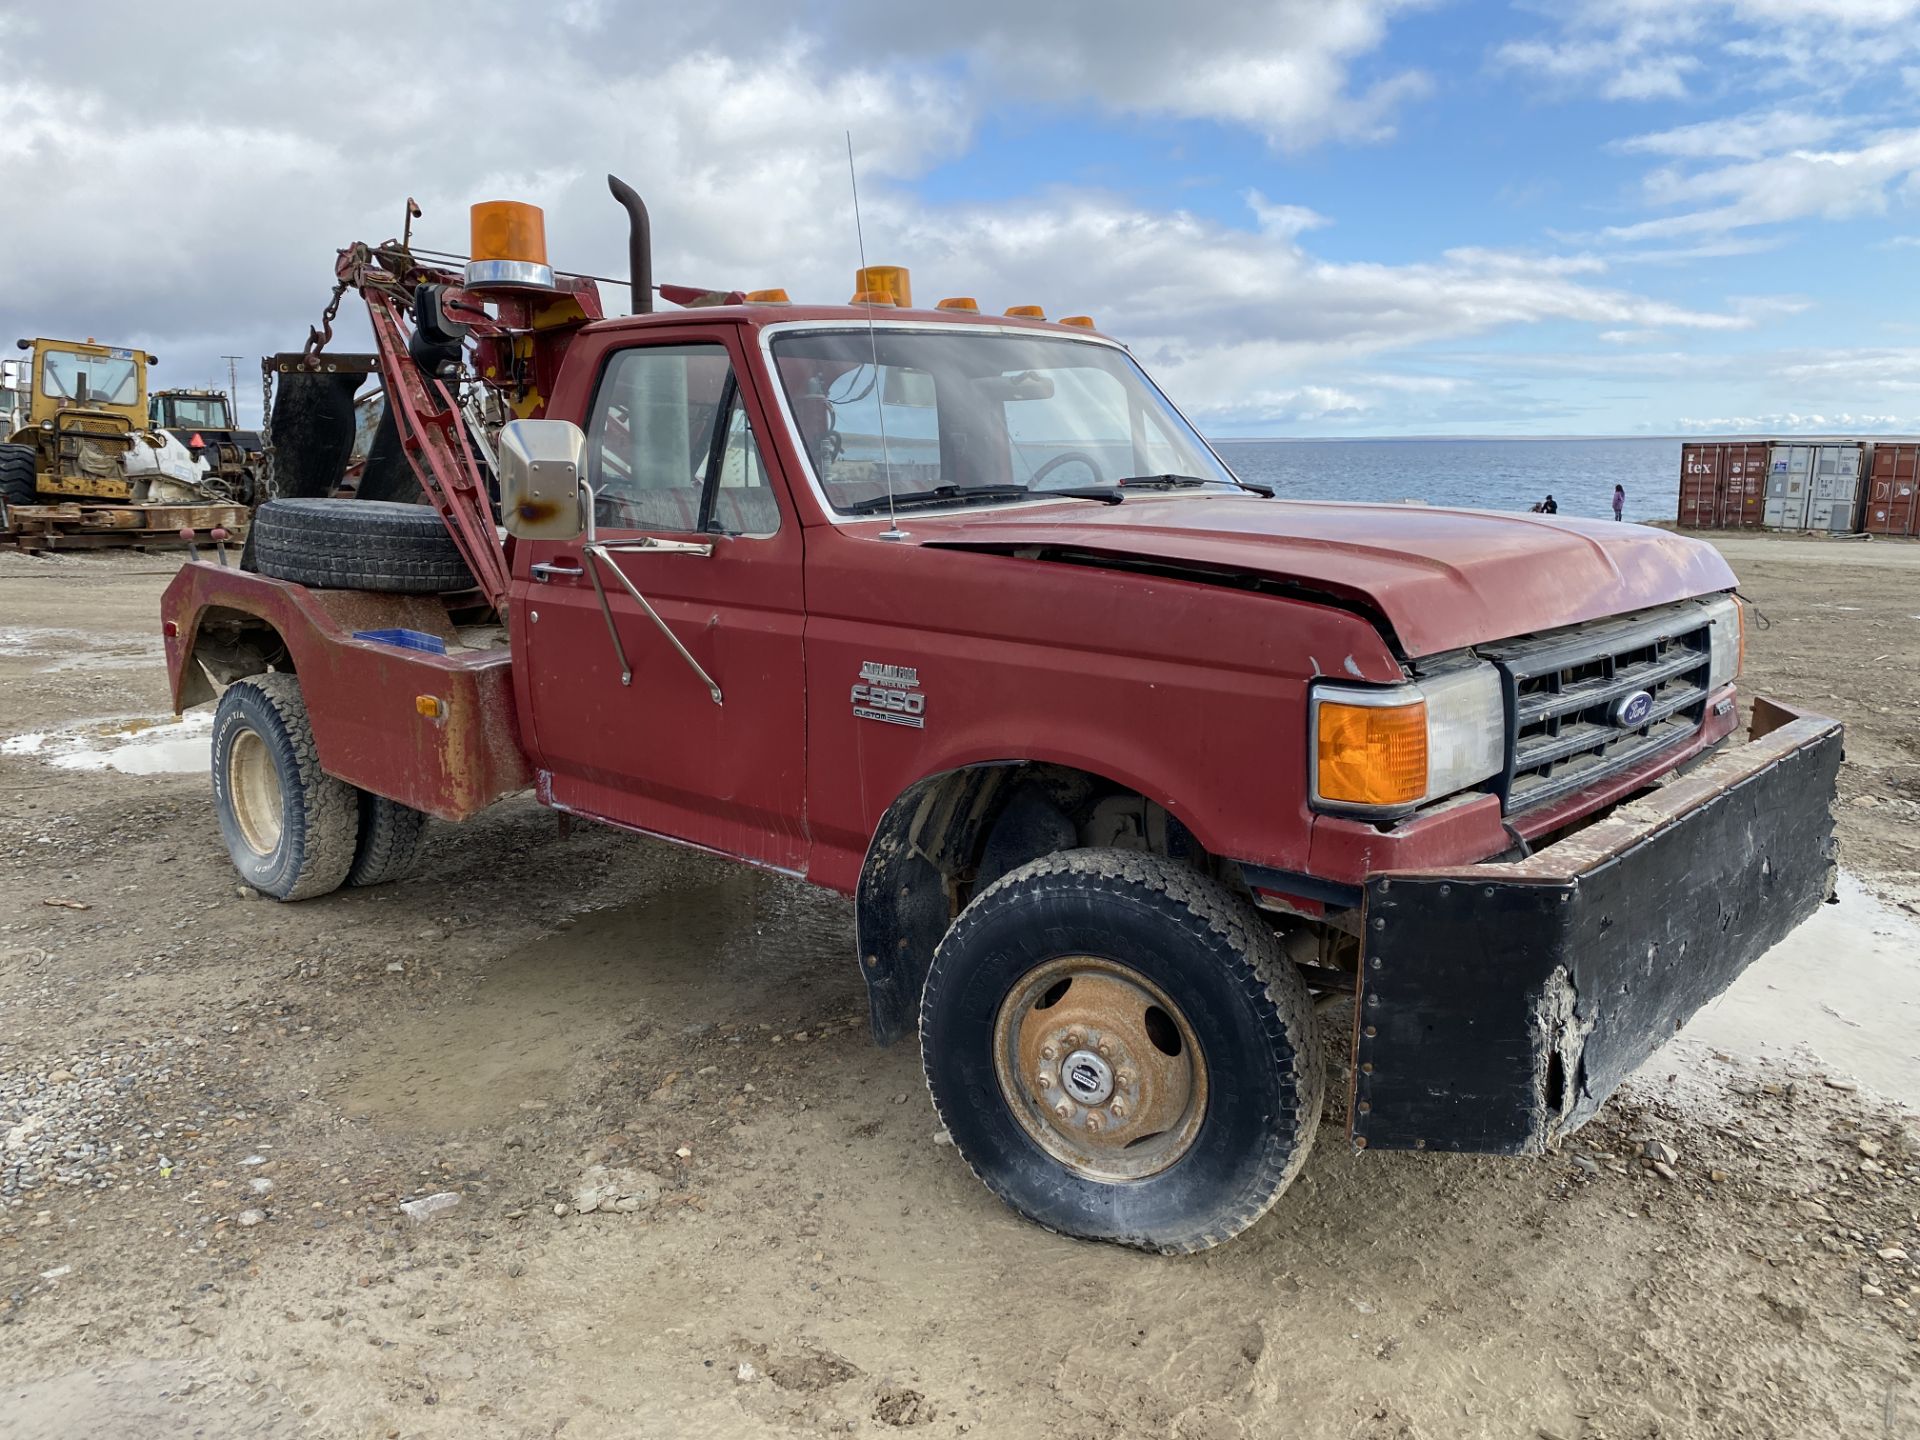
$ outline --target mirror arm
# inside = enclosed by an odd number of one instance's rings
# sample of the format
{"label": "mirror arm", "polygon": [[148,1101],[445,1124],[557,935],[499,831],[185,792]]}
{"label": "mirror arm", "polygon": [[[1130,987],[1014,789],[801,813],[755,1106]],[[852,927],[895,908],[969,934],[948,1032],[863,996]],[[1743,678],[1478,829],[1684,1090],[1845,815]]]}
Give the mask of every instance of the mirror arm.
{"label": "mirror arm", "polygon": [[[583,547],[588,569],[622,669],[622,685],[631,683],[631,671],[619,639],[598,568],[602,563],[610,570],[614,578],[640,606],[685,662],[707,687],[711,699],[717,707],[723,704],[722,689],[691,654],[651,604],[613,560],[607,546],[597,543],[589,543]],[[712,547],[676,546],[672,548],[682,553],[710,553]],[[668,549],[668,544],[623,546],[622,549]]]}

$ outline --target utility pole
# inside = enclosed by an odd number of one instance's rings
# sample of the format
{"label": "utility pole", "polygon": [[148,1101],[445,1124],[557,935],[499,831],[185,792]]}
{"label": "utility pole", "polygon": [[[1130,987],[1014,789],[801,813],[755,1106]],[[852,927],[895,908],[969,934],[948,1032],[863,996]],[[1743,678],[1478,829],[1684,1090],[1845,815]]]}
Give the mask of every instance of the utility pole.
{"label": "utility pole", "polygon": [[224,355],[220,357],[229,363],[229,398],[234,426],[240,427],[240,416],[237,385],[237,361],[243,357],[236,355]]}

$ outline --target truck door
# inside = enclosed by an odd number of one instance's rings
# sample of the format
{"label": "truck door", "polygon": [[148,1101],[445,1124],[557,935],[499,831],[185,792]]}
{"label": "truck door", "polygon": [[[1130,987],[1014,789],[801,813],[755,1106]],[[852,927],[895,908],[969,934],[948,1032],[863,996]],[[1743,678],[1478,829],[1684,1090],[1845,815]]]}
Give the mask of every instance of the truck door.
{"label": "truck door", "polygon": [[768,422],[734,345],[710,327],[655,331],[635,345],[612,338],[600,362],[585,429],[600,555],[588,555],[586,540],[516,545],[511,625],[522,714],[531,720],[528,742],[554,805],[793,871],[806,868],[802,532],[783,487],[769,474],[759,438]]}

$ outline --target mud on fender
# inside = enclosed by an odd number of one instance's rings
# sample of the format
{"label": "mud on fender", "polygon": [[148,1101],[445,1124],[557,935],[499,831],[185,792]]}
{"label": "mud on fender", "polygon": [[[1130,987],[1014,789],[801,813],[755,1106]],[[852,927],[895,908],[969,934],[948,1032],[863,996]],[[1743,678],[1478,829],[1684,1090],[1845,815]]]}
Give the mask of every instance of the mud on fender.
{"label": "mud on fender", "polygon": [[1351,1132],[1356,1147],[1529,1155],[1590,1119],[1620,1082],[1741,973],[1832,896],[1835,870],[1832,812],[1843,734],[1838,722],[1795,712],[1790,722],[1710,761],[1524,861],[1374,877],[1366,887],[1362,982],[1356,1006]]}

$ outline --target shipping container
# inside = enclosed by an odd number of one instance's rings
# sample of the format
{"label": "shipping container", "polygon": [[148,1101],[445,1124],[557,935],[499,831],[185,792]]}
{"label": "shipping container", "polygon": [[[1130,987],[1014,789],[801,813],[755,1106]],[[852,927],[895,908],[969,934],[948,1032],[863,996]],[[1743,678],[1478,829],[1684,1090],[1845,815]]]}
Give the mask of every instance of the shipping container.
{"label": "shipping container", "polygon": [[1914,536],[1920,532],[1920,445],[1909,442],[1882,442],[1875,446],[1870,471],[1864,515],[1864,527],[1869,533],[1896,536]]}
{"label": "shipping container", "polygon": [[1725,480],[1722,524],[1729,528],[1761,528],[1770,450],[1768,443],[1732,443],[1723,447],[1725,456]]}
{"label": "shipping container", "polygon": [[[1762,523],[1772,529],[1853,529],[1863,475],[1864,441],[1816,443],[1779,443],[1771,448]],[[1823,505],[1816,519],[1814,505]]]}
{"label": "shipping container", "polygon": [[1682,447],[1678,522],[1688,528],[1758,528],[1761,524],[1770,446],[1765,442],[1712,442],[1686,442]]}

